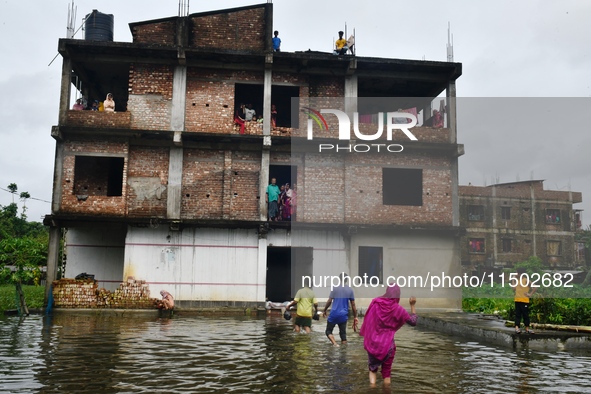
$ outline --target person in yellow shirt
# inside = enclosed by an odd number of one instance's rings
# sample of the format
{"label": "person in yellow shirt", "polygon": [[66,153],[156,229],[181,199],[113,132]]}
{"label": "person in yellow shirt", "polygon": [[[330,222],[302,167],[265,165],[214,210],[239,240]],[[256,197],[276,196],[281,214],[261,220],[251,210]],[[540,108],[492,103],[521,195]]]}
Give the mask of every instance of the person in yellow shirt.
{"label": "person in yellow shirt", "polygon": [[348,49],[347,42],[343,37],[343,31],[339,31],[338,33],[339,35],[339,39],[335,41],[336,48],[335,52],[339,55],[344,55],[347,53]]}
{"label": "person in yellow shirt", "polygon": [[306,286],[298,290],[293,301],[286,306],[286,310],[289,310],[293,305],[297,304],[297,315],[294,324],[295,331],[299,333],[302,326],[307,334],[311,332],[311,324],[313,316],[318,314],[318,305],[317,300],[313,291],[311,288]]}
{"label": "person in yellow shirt", "polygon": [[512,288],[515,294],[514,298],[515,304],[515,331],[518,335],[522,332],[520,328],[522,317],[524,324],[526,333],[531,334],[535,333],[529,327],[530,323],[529,314],[529,307],[530,297],[535,293],[536,289],[530,287],[529,281],[527,277],[527,271],[523,268],[517,268],[517,285]]}

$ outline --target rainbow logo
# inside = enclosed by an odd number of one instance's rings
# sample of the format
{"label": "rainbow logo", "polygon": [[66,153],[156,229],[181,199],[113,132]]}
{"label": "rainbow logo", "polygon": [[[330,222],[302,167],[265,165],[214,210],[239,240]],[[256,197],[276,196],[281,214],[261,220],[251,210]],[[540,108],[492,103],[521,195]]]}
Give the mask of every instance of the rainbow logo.
{"label": "rainbow logo", "polygon": [[325,130],[324,129],[328,130],[328,125],[326,121],[320,112],[308,107],[302,107],[302,112],[309,116],[308,117],[312,119],[317,123],[321,130]]}

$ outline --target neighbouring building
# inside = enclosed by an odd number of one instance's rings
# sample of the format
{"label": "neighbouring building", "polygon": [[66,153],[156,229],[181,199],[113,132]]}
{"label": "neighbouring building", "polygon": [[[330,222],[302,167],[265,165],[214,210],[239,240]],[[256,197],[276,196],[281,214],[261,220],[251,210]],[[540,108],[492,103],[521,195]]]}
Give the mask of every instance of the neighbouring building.
{"label": "neighbouring building", "polygon": [[468,273],[499,272],[505,268],[511,268],[515,263],[527,260],[530,256],[537,256],[550,268],[556,270],[572,270],[585,264],[584,244],[576,241],[576,233],[581,229],[582,211],[573,208],[573,204],[582,202],[581,192],[544,190],[542,179],[483,186],[460,186],[461,225],[467,230],[462,240],[462,250],[461,254],[463,270]]}
{"label": "neighbouring building", "polygon": [[[72,278],[81,273],[92,274],[103,288],[114,289],[129,277],[146,283],[154,297],[162,288],[171,292],[180,307],[263,306],[266,299],[279,302],[291,299],[307,274],[318,277],[341,274],[377,276],[378,288],[368,286],[355,289],[359,306],[367,305],[372,298],[383,293],[387,276],[415,275],[426,279],[432,273],[460,275],[460,208],[458,190],[458,157],[463,154],[463,145],[457,143],[455,81],[461,74],[460,63],[374,58],[308,51],[279,53],[272,50],[273,4],[265,4],[131,23],[133,43],[60,38],[59,51],[63,59],[59,124],[51,129],[56,148],[52,213],[44,220],[51,228],[48,283],[57,276],[59,241],[63,240],[66,253],[64,277]],[[372,141],[338,139],[340,122],[333,114],[317,111],[326,108],[340,109],[368,136],[380,126],[392,126],[386,114],[400,108],[422,115],[422,125],[412,128],[413,140],[399,128]],[[292,183],[298,198],[291,220],[269,221],[265,190],[273,177],[279,184]],[[430,291],[414,288],[423,308],[461,308],[461,290],[448,284]],[[73,87],[79,90],[89,104],[113,93],[115,112],[70,109]],[[233,118],[242,104],[249,104],[263,120],[247,122],[243,134]],[[428,127],[433,104],[438,106],[445,94],[445,127]],[[341,145],[339,151],[321,151],[318,144]],[[320,299],[328,296],[327,288],[316,288]],[[313,132],[313,139],[307,139],[308,126]]]}

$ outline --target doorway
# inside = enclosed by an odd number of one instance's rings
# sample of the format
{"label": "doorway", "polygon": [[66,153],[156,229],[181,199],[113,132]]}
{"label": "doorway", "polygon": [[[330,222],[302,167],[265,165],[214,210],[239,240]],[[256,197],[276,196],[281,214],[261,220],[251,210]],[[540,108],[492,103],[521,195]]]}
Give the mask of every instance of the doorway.
{"label": "doorway", "polygon": [[277,185],[284,185],[288,183],[292,186],[297,180],[297,166],[283,165],[269,165],[269,173],[270,177],[269,182],[270,184],[271,178],[275,178]]}
{"label": "doorway", "polygon": [[298,289],[302,288],[302,276],[312,276],[313,272],[313,248],[309,247],[268,247],[267,252],[266,298],[270,301],[277,302],[291,301]]}

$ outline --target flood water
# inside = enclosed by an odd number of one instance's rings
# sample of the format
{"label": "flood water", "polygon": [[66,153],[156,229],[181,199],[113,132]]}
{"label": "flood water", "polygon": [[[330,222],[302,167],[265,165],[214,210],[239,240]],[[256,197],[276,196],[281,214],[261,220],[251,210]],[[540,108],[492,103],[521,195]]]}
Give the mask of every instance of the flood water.
{"label": "flood water", "polygon": [[262,393],[386,393],[572,393],[591,392],[591,353],[547,352],[522,349],[498,348],[418,328],[405,327],[396,334],[397,352],[393,370],[391,389],[383,390],[379,375],[377,388],[369,388],[365,353],[361,337],[350,331],[348,346],[331,347],[324,334],[325,320],[314,322],[312,335],[292,333],[291,324],[280,317],[254,318],[186,317],[178,315],[169,320],[146,315],[84,315],[59,312],[56,316],[0,317],[0,392],[15,393]]}

